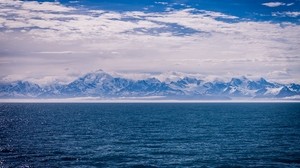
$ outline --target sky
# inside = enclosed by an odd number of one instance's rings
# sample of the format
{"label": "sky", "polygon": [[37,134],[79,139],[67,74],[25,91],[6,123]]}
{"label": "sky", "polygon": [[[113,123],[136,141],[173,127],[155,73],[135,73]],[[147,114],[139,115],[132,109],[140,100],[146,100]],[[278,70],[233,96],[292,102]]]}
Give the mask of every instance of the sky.
{"label": "sky", "polygon": [[57,82],[68,82],[83,74],[100,69],[111,72],[130,74],[143,74],[181,72],[206,76],[229,77],[241,76],[254,77],[264,77],[271,80],[283,83],[295,82],[300,84],[300,0],[275,1],[261,0],[167,0],[78,0],[32,1],[0,0],[0,81],[28,80],[42,84]]}

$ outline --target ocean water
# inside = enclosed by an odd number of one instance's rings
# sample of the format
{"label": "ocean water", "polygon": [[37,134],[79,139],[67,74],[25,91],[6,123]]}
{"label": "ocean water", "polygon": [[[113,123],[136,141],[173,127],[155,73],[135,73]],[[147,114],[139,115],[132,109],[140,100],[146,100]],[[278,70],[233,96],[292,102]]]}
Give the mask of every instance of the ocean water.
{"label": "ocean water", "polygon": [[127,104],[107,103],[102,104],[92,103],[52,103],[44,104],[40,103],[30,104],[6,103],[0,105],[0,167],[142,167],[300,167],[300,103],[187,103],[183,104],[153,103],[146,104],[140,103]]}

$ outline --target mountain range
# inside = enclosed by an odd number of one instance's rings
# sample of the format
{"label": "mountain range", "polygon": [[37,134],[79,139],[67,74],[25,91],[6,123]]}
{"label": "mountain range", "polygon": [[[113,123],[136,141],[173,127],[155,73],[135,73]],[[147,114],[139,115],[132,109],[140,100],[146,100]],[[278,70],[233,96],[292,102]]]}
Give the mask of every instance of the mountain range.
{"label": "mountain range", "polygon": [[160,80],[155,77],[148,78],[137,80],[130,79],[123,77],[116,77],[99,69],[98,71],[88,73],[67,84],[62,84],[56,83],[43,86],[27,81],[1,82],[0,85],[0,98],[63,98],[86,97],[94,97],[106,99],[115,98],[137,98],[154,97],[157,99],[171,99],[194,100],[217,100],[244,99],[299,99],[300,95],[300,85],[295,83],[285,84],[270,82],[263,78],[256,80],[251,80],[245,77],[233,78],[229,81],[226,82],[218,80],[212,81],[207,81],[194,77],[188,75],[179,77],[175,79],[169,78],[166,80]]}

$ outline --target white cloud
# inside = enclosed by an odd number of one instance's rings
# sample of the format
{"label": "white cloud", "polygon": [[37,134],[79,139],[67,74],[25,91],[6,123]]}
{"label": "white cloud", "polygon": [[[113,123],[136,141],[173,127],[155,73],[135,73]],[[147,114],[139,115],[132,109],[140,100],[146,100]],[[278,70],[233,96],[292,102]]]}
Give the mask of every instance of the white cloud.
{"label": "white cloud", "polygon": [[272,13],[272,16],[289,17],[294,17],[292,18],[299,17],[300,15],[300,11],[298,12],[294,12],[289,11],[285,12],[276,12]]}
{"label": "white cloud", "polygon": [[[262,3],[262,5],[269,7],[277,7],[286,5],[286,3],[280,2],[269,2],[265,3]],[[289,4],[289,6],[290,6],[290,5]]]}
{"label": "white cloud", "polygon": [[[182,71],[188,73],[199,73],[205,76],[232,76],[249,74],[253,76],[268,76],[275,79],[282,79],[281,75],[274,75],[278,69],[290,68],[288,80],[297,81],[300,77],[300,54],[300,26],[292,23],[286,23],[276,24],[268,22],[242,21],[230,23],[218,20],[218,18],[237,19],[237,17],[210,11],[201,11],[193,9],[180,10],[160,13],[128,12],[117,12],[97,10],[81,12],[80,10],[64,6],[58,3],[45,3],[14,1],[0,1],[0,12],[7,15],[0,15],[0,22],[4,31],[0,32],[0,65],[1,76],[10,76],[10,79],[24,77],[22,78],[43,82],[51,81],[56,77],[60,79],[73,79],[72,73],[78,75],[101,68],[110,71],[129,72],[136,74],[154,72]],[[186,31],[194,32],[180,35],[175,34]],[[270,72],[274,72],[272,76]]]}
{"label": "white cloud", "polygon": [[285,12],[286,15],[292,17],[299,17],[300,16],[300,12]]}
{"label": "white cloud", "polygon": [[41,11],[56,12],[68,12],[72,10],[74,10],[74,8],[68,7],[63,6],[58,3],[46,2],[39,3],[39,2],[34,1],[30,2],[31,1],[22,3],[21,8],[25,10]]}
{"label": "white cloud", "polygon": [[156,4],[167,5],[169,4],[166,2],[155,2]]}
{"label": "white cloud", "polygon": [[295,4],[293,3],[290,3],[286,4],[286,6],[291,6]]}

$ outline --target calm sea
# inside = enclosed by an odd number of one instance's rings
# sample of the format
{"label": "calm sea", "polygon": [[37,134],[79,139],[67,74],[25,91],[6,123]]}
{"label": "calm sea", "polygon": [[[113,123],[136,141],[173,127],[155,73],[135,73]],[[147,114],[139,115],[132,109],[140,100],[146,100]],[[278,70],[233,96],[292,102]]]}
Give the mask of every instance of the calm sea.
{"label": "calm sea", "polygon": [[149,104],[136,103],[132,104],[119,104],[115,103],[109,104],[74,103],[22,104],[7,104],[0,104],[0,167],[300,167],[300,103],[229,103],[161,104],[157,103]]}

